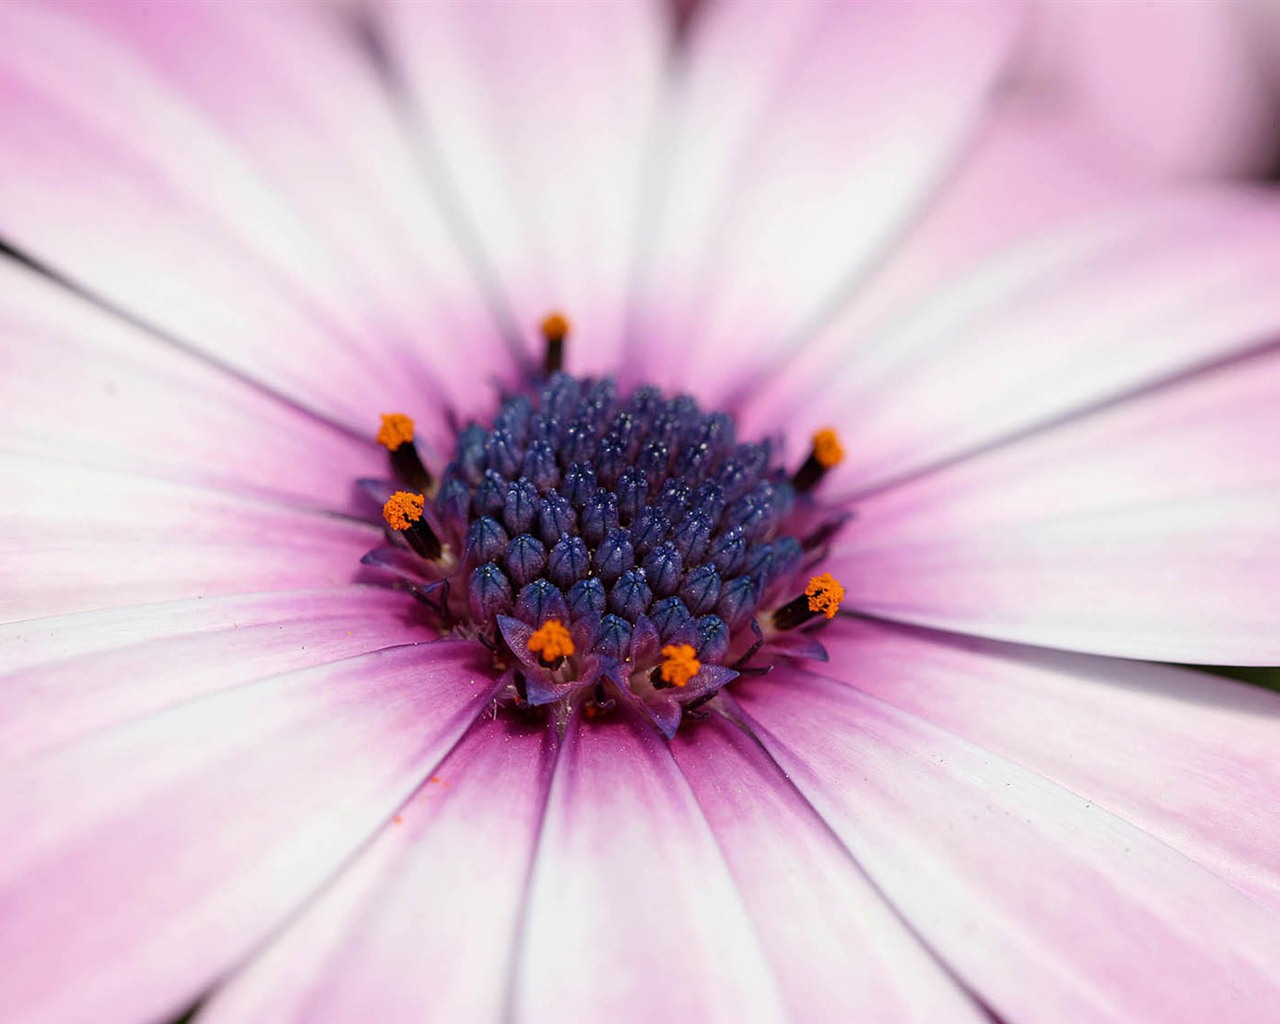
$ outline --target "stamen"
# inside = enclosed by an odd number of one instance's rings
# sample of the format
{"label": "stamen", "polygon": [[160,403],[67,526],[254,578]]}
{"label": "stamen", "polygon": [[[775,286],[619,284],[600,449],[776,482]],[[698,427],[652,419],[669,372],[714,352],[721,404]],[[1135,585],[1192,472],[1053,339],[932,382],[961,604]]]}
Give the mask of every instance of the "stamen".
{"label": "stamen", "polygon": [[422,461],[414,443],[414,421],[408,416],[401,413],[381,414],[381,425],[376,436],[376,442],[388,450],[392,466],[401,482],[417,490],[426,491],[431,488],[433,480],[431,474]]}
{"label": "stamen", "polygon": [[777,629],[786,630],[796,628],[820,614],[829,620],[834,617],[844,596],[844,587],[827,572],[810,579],[803,594],[776,610],[773,615],[773,624]]}
{"label": "stamen", "polygon": [[655,680],[653,684],[659,688],[668,687],[684,687],[697,675],[701,668],[701,664],[695,655],[695,649],[688,643],[664,646],[661,651],[663,660],[657,671],[660,681]]}
{"label": "stamen", "polygon": [[442,546],[433,529],[423,517],[424,495],[398,490],[388,498],[383,507],[384,520],[391,529],[404,534],[407,541],[414,551],[422,557],[434,561],[442,555]]}
{"label": "stamen", "polygon": [[809,579],[805,592],[810,610],[816,612],[821,612],[829,621],[837,614],[845,592],[843,587],[830,573],[824,573]]}
{"label": "stamen", "polygon": [[550,619],[535,631],[528,640],[529,650],[538,655],[541,661],[549,666],[557,663],[560,659],[573,655],[576,650],[569,631],[560,620]]}
{"label": "stamen", "polygon": [[541,322],[541,330],[546,342],[546,351],[544,361],[544,373],[548,376],[563,369],[564,343],[570,329],[570,324],[566,317],[557,312],[552,312]]}
{"label": "stamen", "polygon": [[805,462],[792,478],[792,485],[797,492],[804,493],[809,491],[821,481],[827,472],[842,461],[845,453],[835,430],[830,428],[824,428],[813,434],[811,451]]}

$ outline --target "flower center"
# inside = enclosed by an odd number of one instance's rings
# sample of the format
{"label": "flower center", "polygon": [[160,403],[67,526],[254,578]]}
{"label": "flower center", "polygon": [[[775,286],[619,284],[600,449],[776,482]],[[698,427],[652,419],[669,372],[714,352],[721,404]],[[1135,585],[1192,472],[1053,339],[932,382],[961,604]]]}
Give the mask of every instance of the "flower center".
{"label": "flower center", "polygon": [[[365,563],[401,567],[403,584],[428,608],[442,634],[471,636],[492,650],[496,669],[505,673],[511,704],[523,707],[555,706],[566,712],[581,701],[593,715],[606,712],[622,699],[671,735],[684,714],[711,700],[737,674],[767,670],[768,657],[822,652],[807,632],[835,615],[844,590],[828,574],[805,579],[822,546],[848,517],[821,508],[810,492],[844,455],[833,430],[818,431],[808,460],[789,476],[770,441],[739,441],[730,415],[704,411],[690,395],[666,395],[650,385],[622,394],[613,379],[578,378],[560,370],[569,323],[555,314],[542,324],[548,346],[543,375],[519,393],[503,398],[491,422],[460,429],[451,461],[436,480],[415,451],[412,420],[400,413],[384,415],[378,435],[400,488],[386,497],[383,512],[393,548],[369,553]],[[416,560],[406,571],[395,547]]]}

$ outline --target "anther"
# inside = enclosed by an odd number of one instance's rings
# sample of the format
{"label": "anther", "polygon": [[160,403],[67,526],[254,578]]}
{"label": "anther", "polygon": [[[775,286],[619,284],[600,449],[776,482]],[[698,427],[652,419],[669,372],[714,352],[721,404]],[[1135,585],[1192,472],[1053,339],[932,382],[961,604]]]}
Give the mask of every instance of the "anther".
{"label": "anther", "polygon": [[391,529],[404,534],[405,538],[414,551],[424,558],[431,560],[438,559],[442,552],[440,541],[423,516],[424,495],[397,490],[385,503],[383,509],[384,520]]}
{"label": "anther", "polygon": [[544,318],[540,326],[546,345],[543,370],[548,377],[563,368],[564,354],[564,343],[570,329],[569,321],[560,313],[554,312]]}
{"label": "anther", "polygon": [[576,649],[569,631],[559,619],[549,619],[544,623],[529,637],[528,647],[531,652],[538,655],[540,660],[548,666],[558,665],[563,658],[573,655]]}
{"label": "anther", "polygon": [[431,488],[433,481],[429,471],[421,460],[414,443],[414,421],[408,416],[401,413],[381,414],[381,425],[376,436],[376,442],[386,448],[394,471],[401,482],[419,491],[425,491]]}
{"label": "anther", "polygon": [[828,471],[840,463],[843,459],[845,454],[835,430],[827,427],[813,434],[811,452],[792,479],[792,484],[796,491],[802,493],[808,492],[820,482]]}
{"label": "anther", "polygon": [[651,674],[650,679],[655,688],[684,687],[697,675],[701,668],[701,664],[695,655],[695,648],[687,643],[664,646],[661,651],[663,661]]}
{"label": "anther", "polygon": [[810,579],[803,594],[779,608],[773,613],[773,625],[780,630],[794,629],[820,614],[829,619],[834,617],[844,596],[844,588],[832,575],[825,573]]}

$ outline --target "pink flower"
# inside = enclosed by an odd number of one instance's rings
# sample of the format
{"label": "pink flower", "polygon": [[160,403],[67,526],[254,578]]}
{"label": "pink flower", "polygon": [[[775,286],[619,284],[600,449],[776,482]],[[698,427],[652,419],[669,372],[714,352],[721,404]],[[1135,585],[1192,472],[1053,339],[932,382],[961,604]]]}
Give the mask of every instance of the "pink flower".
{"label": "pink flower", "polygon": [[[371,19],[280,4],[0,5],[0,237],[17,259],[0,264],[0,537],[0,675],[0,1020],[164,1020],[205,995],[200,1021],[1269,1019],[1280,1005],[1279,696],[1164,663],[1280,664],[1273,589],[1280,565],[1280,209],[1266,194],[1214,188],[1136,200],[1124,179],[991,100],[1016,30],[1016,7],[969,4],[722,4],[705,9],[675,47],[657,6],[533,3],[378,7]],[[646,565],[638,522],[674,475],[692,483],[663,515],[681,566]],[[562,376],[546,380],[536,325],[554,308],[571,316]],[[413,445],[390,457],[372,441],[380,413],[412,415]],[[655,622],[661,587],[673,588],[696,628],[663,636]],[[578,615],[580,579],[575,531],[608,604]],[[804,471],[812,433],[832,425],[847,456]],[[590,470],[596,483],[556,512],[549,494]],[[643,453],[666,430],[671,441],[649,487]],[[557,387],[597,396],[561,416]],[[617,375],[621,399],[584,378]]]}

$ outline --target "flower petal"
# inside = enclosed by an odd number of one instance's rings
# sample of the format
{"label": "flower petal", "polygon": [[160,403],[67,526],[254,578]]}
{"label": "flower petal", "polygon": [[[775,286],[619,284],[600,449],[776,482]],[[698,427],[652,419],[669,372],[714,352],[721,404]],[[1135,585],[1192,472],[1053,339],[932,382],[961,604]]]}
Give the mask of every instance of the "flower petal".
{"label": "flower petal", "polygon": [[519,330],[529,335],[552,309],[561,309],[573,321],[569,363],[577,371],[616,372],[625,295],[632,271],[644,146],[654,118],[667,35],[661,5],[633,0],[523,0],[518,4],[404,3],[385,5],[388,43],[424,119],[437,178],[477,241],[480,255],[508,295]]}
{"label": "flower petal", "polygon": [[830,569],[845,581],[849,604],[880,616],[1004,639],[1098,653],[1194,663],[1275,665],[1280,662],[1280,637],[1274,627],[1273,589],[1280,572],[1280,461],[1276,459],[1280,434],[1280,351],[1274,345],[1253,356],[1188,375],[1186,379],[866,498],[833,555]]}
{"label": "flower petal", "polygon": [[216,993],[200,1013],[200,1022],[377,1020],[384,1023],[502,1019],[507,992],[501,981],[509,970],[525,888],[554,759],[554,733],[548,729],[516,726],[506,718],[483,718],[341,877],[278,939]]}
{"label": "flower petal", "polygon": [[97,309],[62,288],[11,261],[0,262],[0,335],[5,371],[0,381],[0,450],[225,489],[241,495],[270,496],[336,511],[355,510],[352,481],[385,465],[385,456],[371,444],[378,409],[369,410],[368,443],[307,416],[300,410]]}
{"label": "flower petal", "polygon": [[414,789],[463,732],[489,697],[492,685],[476,662],[474,644],[440,644],[397,648],[234,689],[150,718],[6,772],[0,784],[0,829],[7,838],[0,851],[0,1017],[11,1020],[161,1019],[172,1015],[262,939],[335,871]]}
{"label": "flower petal", "polygon": [[637,308],[642,322],[634,351],[648,375],[664,383],[696,381],[703,389],[730,389],[774,354],[787,349],[850,284],[865,274],[926,200],[970,136],[1011,38],[1017,8],[1005,5],[801,1],[782,3],[725,2],[705,5],[694,22],[684,74],[677,81],[663,156],[667,159],[651,237],[646,239],[646,270]]}
{"label": "flower petal", "polygon": [[838,682],[783,669],[742,696],[752,727],[766,747],[910,924],[1001,1019],[1135,1020],[1269,1020],[1280,997],[1273,961],[1280,944],[1280,921],[1225,881],[1130,823],[1041,776]]}
{"label": "flower petal", "polygon": [[836,422],[861,449],[840,472],[840,484],[860,492],[876,488],[1121,397],[1269,339],[1280,330],[1280,291],[1273,287],[1280,269],[1280,208],[1259,192],[1203,190],[1165,196],[1019,247],[969,273],[851,348],[826,373],[823,390],[805,395],[805,415],[812,423]]}
{"label": "flower petal", "polygon": [[44,618],[0,625],[0,685],[6,696],[0,721],[0,766],[110,726],[256,680],[431,636],[429,630],[406,615],[406,594],[382,588],[351,586],[334,589],[213,597]]}
{"label": "flower petal", "polygon": [[[479,381],[495,367],[459,357],[457,337],[471,337],[480,353],[493,335],[474,291],[429,203],[372,69],[353,38],[303,4],[193,4],[178,1],[161,4],[3,5],[0,32],[8,42],[0,56],[0,153],[7,171],[0,182],[0,236],[84,288],[206,356],[332,419],[362,427],[373,410],[440,392],[429,362]],[[423,344],[424,325],[431,325],[433,344]],[[453,302],[465,326],[452,323]]]}
{"label": "flower petal", "polygon": [[1264,171],[1274,155],[1270,150],[1274,126],[1263,54],[1250,36],[1249,9],[1271,5],[1219,3],[1214,0],[1187,0],[1171,5],[1077,3],[1072,0],[1036,0],[1020,71],[1026,88],[1056,95],[1065,113],[1092,125],[1106,144],[1124,151],[1126,157],[1167,175],[1244,175]]}
{"label": "flower petal", "polygon": [[1280,786],[1280,764],[1274,755],[1280,743],[1280,694],[1188,670],[1021,647],[864,622],[829,631],[826,639],[841,677],[854,687],[1048,777],[1150,833],[1227,880],[1273,911],[1280,912],[1280,816],[1274,812],[1274,794]]}
{"label": "flower petal", "polygon": [[869,343],[886,324],[907,315],[957,278],[1013,245],[1098,216],[1150,192],[1151,183],[1130,166],[1099,149],[1094,138],[1077,123],[1060,117],[1046,97],[1004,96],[994,104],[971,150],[875,273],[851,295],[835,319],[801,347],[783,350],[742,389],[742,424],[766,435],[780,422],[820,425],[809,406],[848,362],[859,360],[859,346]]}
{"label": "flower petal", "polygon": [[0,452],[0,492],[18,498],[0,505],[0,532],[7,546],[0,570],[0,622],[96,609],[220,594],[334,586],[354,579],[362,553],[381,536],[371,525],[308,510],[140,477],[128,476]]}
{"label": "flower petal", "polygon": [[781,988],[790,1019],[804,1021],[945,1021],[986,1020],[986,1016],[921,944],[751,736],[718,715],[705,724],[686,726],[675,738],[672,749],[719,842]]}
{"label": "flower petal", "polygon": [[769,968],[705,822],[664,741],[648,727],[629,720],[584,723],[573,718],[558,761],[535,865],[519,960],[513,1017],[517,1019],[555,1020],[648,1019],[716,1021],[776,1020],[783,1016]]}

